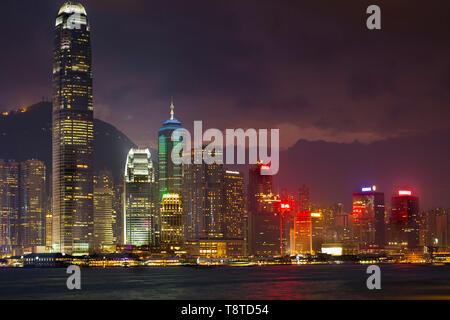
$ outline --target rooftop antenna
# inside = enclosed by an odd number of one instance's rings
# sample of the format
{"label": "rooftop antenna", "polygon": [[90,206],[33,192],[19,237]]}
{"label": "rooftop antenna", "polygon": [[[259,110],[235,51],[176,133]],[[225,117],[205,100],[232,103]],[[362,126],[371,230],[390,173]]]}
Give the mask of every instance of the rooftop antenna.
{"label": "rooftop antenna", "polygon": [[170,114],[170,120],[174,120],[174,108],[173,101],[173,97],[171,97],[171,100],[170,111],[171,109]]}

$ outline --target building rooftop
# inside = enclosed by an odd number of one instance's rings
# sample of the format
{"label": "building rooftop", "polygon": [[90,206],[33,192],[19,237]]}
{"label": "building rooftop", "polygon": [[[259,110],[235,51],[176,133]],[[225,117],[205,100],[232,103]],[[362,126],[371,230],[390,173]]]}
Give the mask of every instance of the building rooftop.
{"label": "building rooftop", "polygon": [[71,14],[69,13],[75,13],[87,15],[85,8],[79,3],[68,1],[69,2],[65,2],[61,7],[58,13],[58,15],[62,15],[60,14],[65,13]]}

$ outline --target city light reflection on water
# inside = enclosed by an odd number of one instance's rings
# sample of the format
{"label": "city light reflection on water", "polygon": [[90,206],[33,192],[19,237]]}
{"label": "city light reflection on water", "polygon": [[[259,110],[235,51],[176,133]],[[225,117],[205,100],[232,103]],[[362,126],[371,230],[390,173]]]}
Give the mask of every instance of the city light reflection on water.
{"label": "city light reflection on water", "polygon": [[358,265],[315,265],[285,266],[239,267],[158,267],[136,268],[109,268],[105,269],[83,268],[81,272],[82,283],[81,290],[68,291],[66,287],[67,276],[64,269],[41,269],[5,268],[0,271],[0,293],[0,299],[276,299],[446,299],[450,299],[450,266],[410,265],[381,265],[381,290],[368,290],[366,286],[366,266]]}

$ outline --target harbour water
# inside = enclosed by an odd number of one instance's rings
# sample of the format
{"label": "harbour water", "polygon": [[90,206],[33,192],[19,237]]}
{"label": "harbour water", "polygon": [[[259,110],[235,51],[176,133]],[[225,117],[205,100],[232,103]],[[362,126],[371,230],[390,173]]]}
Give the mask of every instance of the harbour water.
{"label": "harbour water", "polygon": [[366,273],[367,265],[292,265],[241,267],[151,267],[129,268],[81,268],[81,290],[68,290],[66,286],[67,274],[64,268],[54,269],[0,268],[0,299],[180,299],[333,299],[450,299],[450,266],[422,265],[381,265],[381,290],[367,290],[366,281],[369,275]]}

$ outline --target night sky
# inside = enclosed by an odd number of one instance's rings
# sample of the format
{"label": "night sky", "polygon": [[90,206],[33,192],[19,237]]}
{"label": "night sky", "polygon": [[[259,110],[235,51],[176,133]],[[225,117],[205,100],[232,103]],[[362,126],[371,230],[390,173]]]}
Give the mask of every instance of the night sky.
{"label": "night sky", "polygon": [[[351,145],[356,140],[364,144],[423,136],[450,131],[450,1],[422,1],[400,0],[393,1],[329,0],[264,1],[196,0],[186,1],[90,0],[83,2],[90,18],[93,56],[94,98],[95,116],[116,126],[138,145],[155,147],[158,127],[168,118],[170,100],[173,95],[176,116],[190,129],[194,120],[203,120],[204,128],[280,128],[281,147],[286,150],[301,140],[345,143]],[[54,21],[59,7],[64,1],[3,0],[0,34],[2,40],[0,67],[0,112],[30,105],[52,95],[51,83],[53,32]],[[379,4],[382,14],[382,30],[372,31],[366,29],[366,9],[369,4]],[[449,205],[450,184],[447,180],[439,185],[445,189],[446,200],[442,204]],[[430,160],[426,165],[442,164],[448,157]],[[448,155],[448,145],[441,148]]]}

